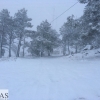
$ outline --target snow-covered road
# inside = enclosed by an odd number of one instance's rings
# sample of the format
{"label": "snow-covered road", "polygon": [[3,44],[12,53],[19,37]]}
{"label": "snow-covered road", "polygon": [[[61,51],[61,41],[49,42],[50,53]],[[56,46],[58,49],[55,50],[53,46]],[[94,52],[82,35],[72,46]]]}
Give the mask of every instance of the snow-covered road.
{"label": "snow-covered road", "polygon": [[94,60],[89,61],[77,60],[69,60],[65,57],[60,57],[58,58],[47,58],[25,59],[10,60],[0,61],[0,89],[9,89],[9,100],[100,100],[100,61],[98,60],[92,61]]}

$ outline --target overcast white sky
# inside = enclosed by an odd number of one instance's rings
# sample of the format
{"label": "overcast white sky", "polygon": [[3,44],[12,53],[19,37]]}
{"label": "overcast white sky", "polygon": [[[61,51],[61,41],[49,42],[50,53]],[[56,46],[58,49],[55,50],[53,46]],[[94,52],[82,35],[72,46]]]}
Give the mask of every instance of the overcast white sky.
{"label": "overcast white sky", "polygon": [[[9,10],[11,15],[15,15],[13,14],[15,13],[19,10],[23,8],[27,8],[25,9],[28,10],[28,17],[31,18],[32,18],[32,23],[34,26],[33,25],[33,30],[36,30],[37,25],[38,25],[43,21],[47,19],[50,22],[55,18],[58,16],[67,9],[78,1],[79,0],[48,0],[50,1],[46,0],[0,0],[0,12],[3,9],[7,9]],[[83,4],[78,3],[77,5],[76,5],[68,11],[55,21],[52,23],[52,27],[58,31],[59,31],[59,29],[63,24],[66,20],[67,17],[73,14],[73,16],[74,14],[76,18],[79,18],[83,13],[83,12],[85,5]]]}

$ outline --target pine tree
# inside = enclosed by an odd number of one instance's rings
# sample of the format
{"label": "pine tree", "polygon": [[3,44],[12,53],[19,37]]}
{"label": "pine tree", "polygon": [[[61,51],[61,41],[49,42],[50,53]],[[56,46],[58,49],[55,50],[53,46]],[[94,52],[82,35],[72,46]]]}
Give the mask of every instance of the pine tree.
{"label": "pine tree", "polygon": [[8,25],[9,27],[9,17],[10,19],[9,11],[7,9],[3,9],[0,13],[0,56],[1,58],[3,54],[4,56],[4,50],[5,52],[4,47],[6,44],[7,46],[7,34],[9,30]]}
{"label": "pine tree", "polygon": [[[15,14],[15,21],[16,21],[16,34],[17,34],[17,37],[19,39],[19,43],[18,44],[17,54],[16,55],[17,57],[19,57],[19,53],[20,53],[20,48],[22,44],[21,44],[22,40],[24,40],[24,43],[25,43],[25,35],[27,35],[25,34],[27,29],[26,28],[31,28],[32,26],[30,22],[32,20],[31,18],[28,18],[28,16],[27,16],[27,10],[23,9],[20,10]],[[23,50],[24,50],[24,46],[23,46]],[[23,56],[24,56],[24,53],[23,53]],[[24,51],[23,51],[24,52]]]}
{"label": "pine tree", "polygon": [[11,57],[12,45],[14,40],[16,36],[15,35],[15,21],[13,17],[10,17],[9,19],[8,30],[7,34],[8,40],[9,52],[9,57]]}
{"label": "pine tree", "polygon": [[89,44],[93,45],[98,46],[98,45],[100,42],[98,38],[97,40],[98,36],[100,39],[100,0],[78,0],[82,3],[86,3],[87,4],[84,11],[83,20],[83,26],[84,24],[83,31],[84,29],[83,34],[83,36],[82,37],[87,44]]}
{"label": "pine tree", "polygon": [[51,28],[51,24],[46,20],[44,21],[38,26],[37,27],[37,33],[39,34],[38,39],[38,40],[40,43],[40,55],[43,56],[43,52],[46,51],[48,52],[48,56],[50,56],[50,54],[53,50],[54,47],[57,46],[58,36],[56,30],[54,30]]}
{"label": "pine tree", "polygon": [[37,27],[37,31],[32,34],[31,35],[31,40],[32,38],[31,44],[29,48],[29,52],[30,51],[32,55],[41,56],[41,57],[46,54],[48,54],[49,57],[51,54],[52,51],[53,53],[53,48],[57,47],[59,44],[59,37],[58,39],[59,36],[57,32],[55,32],[57,31],[51,28],[51,24],[46,20],[44,21],[39,25]]}
{"label": "pine tree", "polygon": [[74,46],[75,50],[76,48],[76,54],[78,50],[78,47],[80,43],[79,44],[81,33],[80,35],[81,31],[81,28],[80,19],[75,19],[73,15],[71,17],[70,15],[67,19],[67,22],[63,24],[64,25],[60,28],[60,32],[62,36],[62,41],[63,51],[63,55],[66,55],[66,46],[68,46],[68,54],[70,54],[71,53],[69,48],[71,47],[69,46]]}
{"label": "pine tree", "polygon": [[68,54],[70,54],[70,49],[69,48],[72,41],[72,37],[74,32],[74,27],[73,29],[74,22],[73,24],[74,20],[73,18],[74,18],[73,14],[71,17],[70,15],[67,19],[67,22],[65,23],[64,24],[60,29],[60,32],[62,36],[63,52],[63,55],[66,55],[66,45],[68,45]]}

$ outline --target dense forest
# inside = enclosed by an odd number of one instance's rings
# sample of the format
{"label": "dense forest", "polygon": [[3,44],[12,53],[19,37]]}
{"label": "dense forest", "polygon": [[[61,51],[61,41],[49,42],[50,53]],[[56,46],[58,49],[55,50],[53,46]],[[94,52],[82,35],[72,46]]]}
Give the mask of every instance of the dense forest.
{"label": "dense forest", "polygon": [[[80,18],[76,19],[74,15],[69,16],[66,21],[61,27],[59,33],[54,29],[52,28],[51,23],[50,23],[46,20],[45,20],[38,25],[36,31],[32,30],[33,25],[31,24],[32,18],[29,18],[27,14],[27,10],[24,8],[15,13],[14,16],[11,16],[9,11],[7,9],[3,9],[0,13],[0,58],[4,56],[6,51],[7,53],[8,51],[8,56],[10,57],[12,56],[12,52],[14,52],[15,56],[18,57],[22,56],[23,58],[25,55],[26,50],[33,56],[46,56],[44,55],[50,56],[52,52],[53,52],[55,48],[61,48],[64,56],[68,54],[81,52],[86,45],[91,45],[94,49],[100,47],[100,5],[100,0],[79,0],[80,3],[85,3],[86,5],[84,11],[84,13]],[[74,48],[75,50],[75,52],[71,52],[70,48]],[[28,38],[31,41],[27,41]],[[67,54],[66,52],[67,50]]]}

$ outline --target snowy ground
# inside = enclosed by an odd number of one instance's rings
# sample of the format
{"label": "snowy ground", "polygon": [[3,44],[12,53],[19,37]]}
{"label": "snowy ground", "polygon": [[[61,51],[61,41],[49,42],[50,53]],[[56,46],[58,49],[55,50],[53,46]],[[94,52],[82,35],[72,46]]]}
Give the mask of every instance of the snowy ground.
{"label": "snowy ground", "polygon": [[9,89],[9,100],[100,100],[100,61],[99,59],[91,60],[88,61],[83,59],[79,60],[71,60],[67,57],[55,57],[53,58],[43,58],[25,59],[26,58],[20,59],[22,58],[16,59],[7,59],[0,61],[0,89]]}

